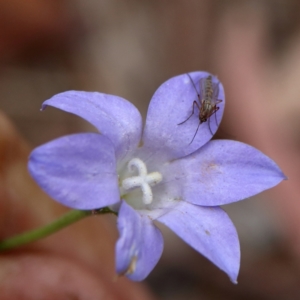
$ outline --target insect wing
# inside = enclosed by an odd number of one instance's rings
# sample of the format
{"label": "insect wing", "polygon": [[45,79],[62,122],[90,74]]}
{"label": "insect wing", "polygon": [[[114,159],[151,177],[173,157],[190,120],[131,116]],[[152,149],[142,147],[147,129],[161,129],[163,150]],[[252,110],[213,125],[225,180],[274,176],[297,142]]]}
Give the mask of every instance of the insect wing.
{"label": "insect wing", "polygon": [[217,101],[218,98],[219,92],[219,82],[217,83],[213,82],[212,85],[213,93],[211,103],[212,101],[212,105],[215,105],[220,102]]}
{"label": "insect wing", "polygon": [[199,84],[200,82],[200,98],[199,100],[201,105],[201,101],[202,103],[205,97],[205,93],[207,85],[207,78],[201,78]]}

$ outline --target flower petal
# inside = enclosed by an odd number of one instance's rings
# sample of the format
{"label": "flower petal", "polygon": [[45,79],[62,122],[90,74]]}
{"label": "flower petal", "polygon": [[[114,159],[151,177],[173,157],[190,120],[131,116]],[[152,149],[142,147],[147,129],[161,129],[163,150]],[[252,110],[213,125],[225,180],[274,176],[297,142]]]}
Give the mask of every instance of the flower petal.
{"label": "flower petal", "polygon": [[148,216],[139,214],[123,200],[119,211],[118,222],[118,227],[120,234],[119,240],[117,241],[116,248],[116,265],[117,273],[124,275],[135,281],[141,281],[150,273],[157,263],[162,253],[163,247],[163,240],[162,235],[158,228],[154,225],[152,221]]}
{"label": "flower petal", "polygon": [[193,108],[193,102],[196,101],[200,105],[197,93],[199,93],[200,80],[207,78],[210,74],[206,72],[193,72],[189,74],[194,82],[194,85],[187,74],[180,75],[172,78],[161,85],[155,93],[150,103],[148,111],[143,138],[144,147],[149,149],[148,153],[159,152],[163,161],[183,157],[193,152],[209,141],[212,137],[212,133],[215,133],[221,121],[224,109],[225,102],[223,86],[213,75],[213,82],[219,91],[216,99],[223,100],[219,103],[215,105],[220,109],[206,121],[201,124],[197,133],[193,141],[192,140],[199,124],[199,110],[195,104],[194,113],[188,121],[187,119],[192,114]]}
{"label": "flower petal", "polygon": [[173,185],[178,185],[179,181],[183,185],[181,197],[186,201],[199,205],[210,206],[217,206],[241,200],[259,193],[276,185],[286,178],[274,161],[256,149],[250,146],[240,142],[227,140],[213,140],[196,152],[189,156],[170,164],[167,171],[168,175],[164,175],[170,179],[173,178]]}
{"label": "flower petal", "polygon": [[72,91],[62,93],[58,94],[43,103],[42,109],[49,105],[77,115],[88,121],[98,129],[101,133],[109,138],[115,147],[116,154],[119,160],[125,157],[131,150],[136,148],[141,139],[142,121],[141,116],[136,107],[126,100],[117,96],[94,92]]}
{"label": "flower petal", "polygon": [[235,228],[227,214],[220,207],[206,207],[196,206],[183,201],[181,201],[175,209],[157,219],[160,222],[167,226],[192,247],[214,263],[215,265],[228,274],[232,282],[236,283],[240,264],[240,250],[238,236]]}
{"label": "flower petal", "polygon": [[116,203],[120,200],[114,150],[112,143],[105,137],[99,134],[89,133],[87,134],[79,134],[66,136],[55,140],[36,148],[30,155],[28,167],[32,176],[44,191],[57,201],[69,207],[84,210],[96,209]]}

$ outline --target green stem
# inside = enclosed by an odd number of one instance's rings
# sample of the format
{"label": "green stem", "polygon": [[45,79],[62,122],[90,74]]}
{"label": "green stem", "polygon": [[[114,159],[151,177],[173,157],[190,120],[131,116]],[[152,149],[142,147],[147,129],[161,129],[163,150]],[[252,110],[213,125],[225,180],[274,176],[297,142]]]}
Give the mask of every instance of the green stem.
{"label": "green stem", "polygon": [[88,216],[98,214],[103,214],[110,213],[117,214],[111,210],[107,207],[101,209],[88,211],[72,210],[68,212],[51,223],[43,227],[26,232],[12,237],[2,241],[0,241],[0,251],[7,250],[32,242],[36,241],[40,239],[48,236],[62,229],[67,226],[72,224]]}

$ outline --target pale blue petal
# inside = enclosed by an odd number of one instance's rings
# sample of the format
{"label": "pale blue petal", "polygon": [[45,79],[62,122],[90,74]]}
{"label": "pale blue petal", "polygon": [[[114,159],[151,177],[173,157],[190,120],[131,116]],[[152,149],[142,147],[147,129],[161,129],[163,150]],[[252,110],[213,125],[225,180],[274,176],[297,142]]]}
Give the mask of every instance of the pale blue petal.
{"label": "pale blue petal", "polygon": [[164,176],[168,179],[168,184],[175,187],[180,185],[182,193],[177,197],[182,197],[184,200],[198,205],[211,206],[217,206],[241,200],[252,196],[273,187],[286,178],[275,162],[255,148],[241,142],[226,140],[213,140],[191,155],[174,162],[165,168],[165,172]]}
{"label": "pale blue petal", "polygon": [[238,237],[235,227],[226,213],[220,207],[204,207],[198,206],[181,201],[178,206],[166,214],[156,219],[167,226],[188,244],[211,261],[222,270],[228,274],[232,282],[236,283],[240,265],[240,249]]}
{"label": "pale blue petal", "polygon": [[142,128],[142,119],[140,114],[136,107],[126,100],[120,97],[96,92],[70,91],[58,94],[43,103],[43,109],[49,105],[74,114],[79,116],[86,120],[96,127],[100,132],[111,140],[115,148],[116,155],[118,160],[122,160],[127,154],[137,147],[140,141]]}
{"label": "pale blue petal", "polygon": [[[217,129],[221,121],[224,109],[225,99],[223,87],[216,77],[213,76],[213,82],[218,84],[219,92],[217,98],[223,101],[216,105],[220,108],[208,121],[201,124],[195,139],[191,142],[199,123],[199,111],[195,106],[194,114],[188,121],[180,125],[177,125],[187,119],[192,112],[194,99],[199,102],[197,95],[199,92],[199,83],[200,79],[205,78],[210,74],[206,72],[193,72],[189,73],[197,89],[197,92],[187,74],[179,75],[168,80],[159,87],[152,98],[148,110],[143,139],[145,151],[148,153],[148,157],[154,156],[158,156],[161,161],[171,160],[185,156],[195,151],[210,140]],[[212,132],[209,130],[209,125]]]}
{"label": "pale blue petal", "polygon": [[90,133],[88,134],[79,134],[66,136],[55,140],[36,148],[30,155],[28,167],[30,173],[43,190],[54,199],[63,204],[69,207],[77,209],[88,210],[104,207],[118,202],[120,198],[116,170],[116,162],[114,148],[110,140],[99,134]]}
{"label": "pale blue petal", "polygon": [[152,271],[161,256],[163,248],[163,239],[160,230],[155,226],[150,218],[145,215],[141,215],[125,202],[122,202],[118,218],[118,228],[120,235],[116,245],[116,269],[118,274],[126,275],[126,276],[135,281],[141,281]]}

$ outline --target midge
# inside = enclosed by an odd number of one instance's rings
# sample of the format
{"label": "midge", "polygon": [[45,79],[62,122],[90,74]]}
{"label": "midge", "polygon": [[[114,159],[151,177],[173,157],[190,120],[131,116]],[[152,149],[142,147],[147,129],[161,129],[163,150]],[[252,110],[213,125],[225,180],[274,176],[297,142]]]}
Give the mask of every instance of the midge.
{"label": "midge", "polygon": [[[212,76],[210,75],[205,78],[201,78],[199,84],[200,82],[200,95],[197,91],[197,89],[189,73],[187,73],[190,79],[197,94],[198,99],[199,103],[195,100],[193,102],[193,109],[191,115],[187,119],[177,125],[182,125],[191,118],[194,113],[195,106],[197,106],[199,113],[198,117],[199,119],[199,123],[197,127],[196,131],[190,143],[192,143],[196,135],[201,124],[208,121],[208,126],[211,133],[213,135],[210,125],[210,117],[214,114],[219,110],[219,106],[216,106],[223,100],[217,99],[219,92],[219,83],[214,83],[212,80]],[[216,119],[216,123],[218,124]],[[216,118],[216,114],[215,117]]]}

